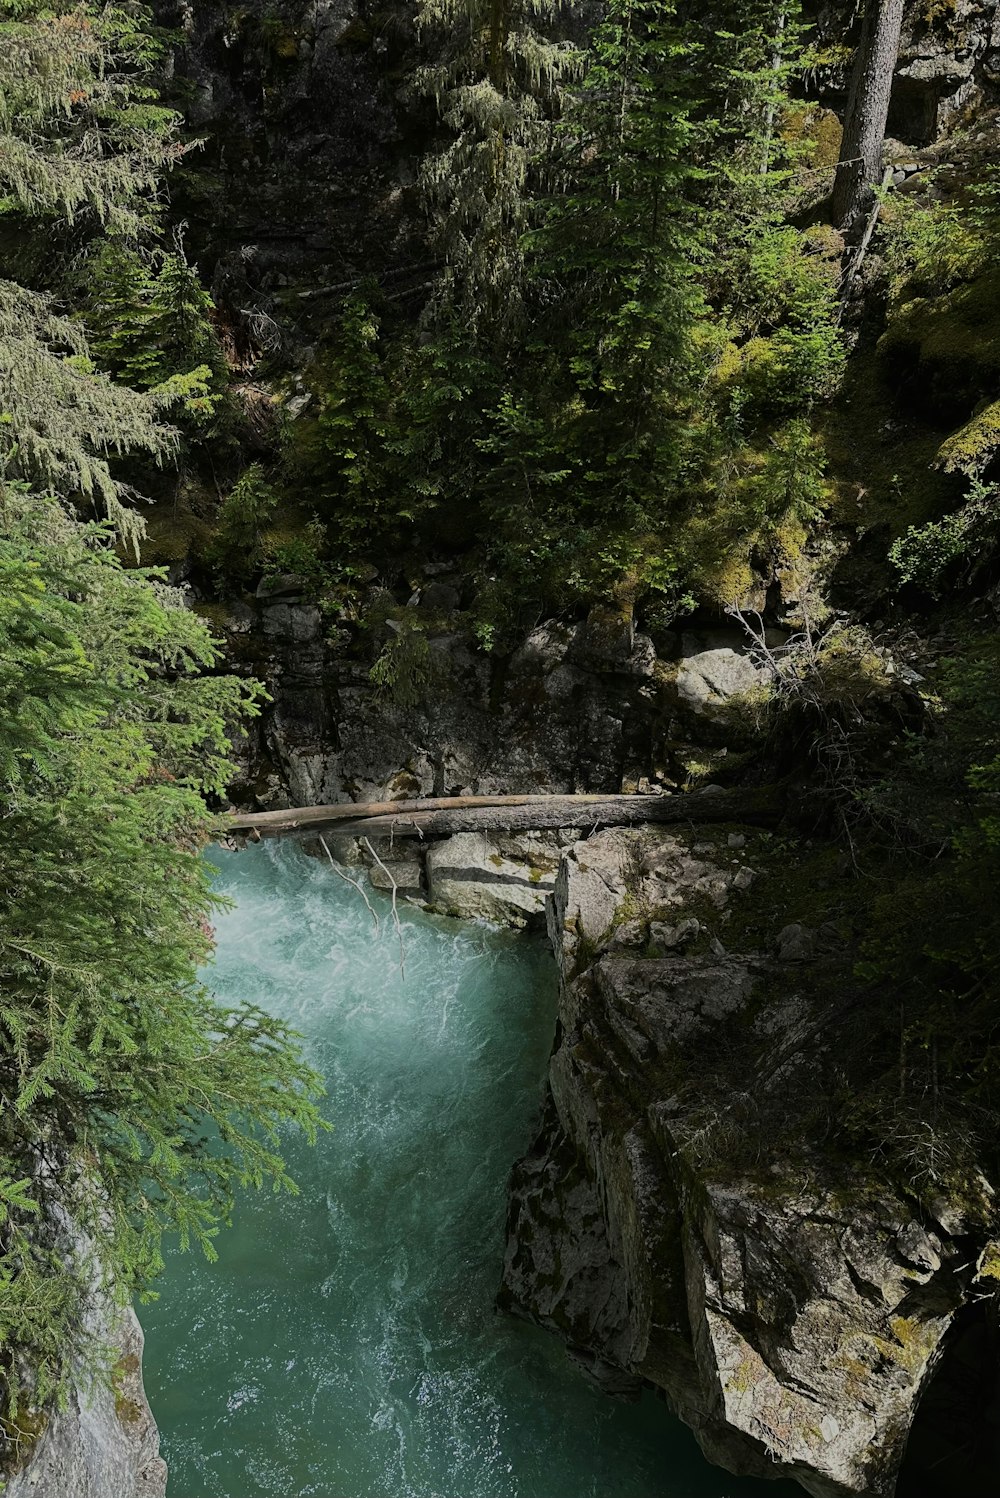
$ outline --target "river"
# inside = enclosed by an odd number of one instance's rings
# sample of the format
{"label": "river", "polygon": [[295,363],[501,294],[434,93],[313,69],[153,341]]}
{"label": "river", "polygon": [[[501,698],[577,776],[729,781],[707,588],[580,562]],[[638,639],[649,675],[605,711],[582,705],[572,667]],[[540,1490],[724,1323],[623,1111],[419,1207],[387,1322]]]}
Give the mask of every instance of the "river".
{"label": "river", "polygon": [[651,1394],[632,1405],[605,1398],[573,1367],[557,1338],[494,1311],[502,1252],[506,1177],[536,1123],[555,1020],[555,968],[540,941],[404,910],[405,976],[385,898],[373,894],[382,920],[379,937],[357,893],[292,844],[267,843],[239,854],[214,852],[220,889],[237,903],[218,919],[218,953],[206,979],[223,1000],[249,999],[295,1023],[328,1087],[325,1109],[334,1127],[313,1150],[294,1137],[287,1146],[301,1195],[241,1198],[234,1226],[219,1241],[220,1263],[210,1267],[198,1254],[170,1253],[158,1303],[140,1308],[147,1335],[146,1384],[171,1472],[168,1498],[651,1498],[777,1498],[777,1487],[730,1478],[703,1461],[692,1437]]}

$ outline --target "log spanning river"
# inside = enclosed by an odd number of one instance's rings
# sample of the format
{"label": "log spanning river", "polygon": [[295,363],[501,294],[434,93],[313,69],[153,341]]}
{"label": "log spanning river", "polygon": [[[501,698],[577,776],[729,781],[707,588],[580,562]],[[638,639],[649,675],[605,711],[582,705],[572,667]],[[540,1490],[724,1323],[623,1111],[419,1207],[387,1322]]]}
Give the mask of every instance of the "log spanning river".
{"label": "log spanning river", "polygon": [[171,1256],[158,1302],[141,1310],[147,1332],[146,1383],[171,1471],[169,1498],[664,1498],[777,1498],[775,1486],[739,1481],[706,1465],[689,1433],[650,1395],[634,1406],[606,1399],[573,1367],[557,1338],[493,1311],[502,1257],[506,1174],[533,1134],[554,1027],[554,966],[540,944],[478,926],[404,912],[405,978],[386,901],[373,894],[383,919],[379,938],[358,894],[294,845],[270,842],[238,854],[216,853],[219,886],[237,905],[218,920],[218,955],[206,978],[223,1000],[245,997],[288,1019],[303,1033],[310,1058],[327,1078],[326,1111],[335,1128],[313,1150],[295,1138],[288,1145],[300,1196],[244,1198],[213,1267],[194,1254]]}

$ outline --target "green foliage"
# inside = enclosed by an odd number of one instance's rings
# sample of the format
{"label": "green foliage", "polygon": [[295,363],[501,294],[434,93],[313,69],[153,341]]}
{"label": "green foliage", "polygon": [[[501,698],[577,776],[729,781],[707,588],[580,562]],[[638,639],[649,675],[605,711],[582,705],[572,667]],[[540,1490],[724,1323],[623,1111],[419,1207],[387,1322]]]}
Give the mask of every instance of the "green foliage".
{"label": "green foliage", "polygon": [[317,399],[317,416],[298,421],[289,432],[284,463],[290,489],[307,492],[311,505],[328,526],[333,547],[346,567],[370,548],[396,545],[416,528],[429,523],[435,511],[445,508],[450,524],[466,525],[475,464],[475,441],[483,419],[478,405],[492,388],[488,368],[455,321],[442,320],[431,336],[417,338],[386,335],[375,289],[365,287],[347,301],[336,333],[311,373]]}
{"label": "green foliage", "polygon": [[321,597],[332,581],[331,570],[324,558],[326,529],[315,516],[306,526],[304,532],[268,546],[265,577],[292,574],[302,579],[306,589],[315,596]]}
{"label": "green foliage", "polygon": [[900,584],[914,583],[938,598],[950,574],[952,581],[962,564],[968,578],[995,552],[999,517],[997,511],[997,486],[972,479],[965,501],[959,509],[939,520],[917,527],[911,527],[893,543],[889,556],[897,571]]}
{"label": "green foliage", "polygon": [[366,527],[388,501],[388,476],[391,421],[391,397],[379,347],[380,323],[361,294],[347,301],[341,321],[335,354],[331,357],[319,420],[319,439],[338,498],[338,523],[346,528]]}
{"label": "green foliage", "polygon": [[[52,239],[71,233],[91,242],[84,300],[93,292],[91,343],[82,327],[59,310],[53,298],[10,280],[0,280],[0,417],[0,459],[4,472],[97,504],[135,548],[142,534],[142,522],[124,502],[130,494],[113,461],[128,452],[144,452],[160,463],[176,451],[176,434],[159,422],[166,409],[179,407],[194,422],[210,417],[224,379],[224,365],[206,319],[207,301],[178,255],[161,256],[153,268],[127,245],[148,238],[156,228],[162,169],[178,156],[175,114],[158,106],[148,73],[163,52],[146,6],[106,4],[47,7],[7,3],[0,14],[0,205],[33,251],[33,261],[52,260]],[[148,348],[153,338],[162,345],[155,355]],[[94,250],[96,233],[107,236]]]}
{"label": "green foliage", "polygon": [[248,578],[261,566],[266,554],[264,534],[276,515],[280,503],[278,493],[259,464],[252,464],[242,475],[221,503],[218,517],[215,546],[218,561],[230,571]]}
{"label": "green foliage", "polygon": [[128,491],[112,473],[111,457],[140,449],[162,462],[175,448],[175,433],[158,423],[158,413],[174,399],[171,391],[143,394],[118,385],[94,369],[85,335],[78,325],[54,312],[50,299],[0,279],[0,343],[4,348],[0,371],[0,475],[31,480],[100,504],[126,540],[136,547],[143,530],[140,519],[124,503]]}
{"label": "green foliage", "polygon": [[26,5],[5,2],[0,8],[0,194],[0,210],[98,227],[108,234],[133,239],[149,231],[157,220],[162,172],[183,151],[176,139],[177,115],[160,105],[148,77],[163,52],[146,5],[129,3]]}
{"label": "green foliage", "polygon": [[210,425],[217,414],[228,383],[228,369],[210,319],[214,305],[178,246],[173,252],[140,256],[135,250],[112,241],[102,241],[84,263],[82,275],[86,298],[85,318],[93,359],[120,384],[173,396],[181,414],[197,429]]}
{"label": "green foliage", "polygon": [[238,1183],[291,1188],[277,1146],[284,1121],[315,1129],[315,1082],[284,1025],[250,1006],[224,1011],[198,981],[197,969],[211,951],[212,890],[197,851],[212,829],[202,796],[223,793],[231,772],[227,726],[259,700],[258,689],[210,672],[218,657],[203,623],[153,574],[123,571],[101,529],[71,520],[58,504],[7,485],[0,495],[0,769],[3,777],[0,863],[6,898],[0,918],[0,1085],[7,1104],[0,1129],[6,1218],[0,1273],[0,1331],[19,1357],[4,1364],[9,1406],[16,1407],[22,1378],[35,1379],[24,1392],[38,1402],[53,1392],[66,1359],[81,1349],[85,1265],[37,1233],[35,1205],[60,1203],[92,1244],[98,1266],[123,1296],[149,1287],[160,1265],[164,1231],[211,1250]]}
{"label": "green foliage", "polygon": [[292,426],[286,473],[328,527],[331,549],[355,558],[440,535],[472,548],[483,603],[475,610],[482,639],[494,648],[522,610],[574,608],[602,599],[681,613],[700,587],[713,595],[729,562],[798,547],[825,500],[823,459],[809,431],[810,412],[836,392],[844,364],[833,260],[826,245],[788,223],[798,148],[782,128],[790,84],[805,60],[798,5],[771,0],[703,6],[610,0],[582,48],[569,46],[555,7],[512,0],[424,0],[418,11],[422,57],[410,80],[415,93],[434,101],[442,138],[425,157],[421,179],[433,245],[444,259],[418,331],[374,287],[362,286],[346,301],[338,326],[313,370],[316,411]]}
{"label": "green foliage", "polygon": [[742,487],[742,495],[749,509],[743,525],[759,540],[791,524],[805,527],[818,519],[826,494],[825,472],[826,460],[822,445],[813,433],[807,420],[801,417],[791,421],[771,438],[763,464],[746,478]]}
{"label": "green foliage", "polygon": [[426,703],[433,688],[441,684],[442,668],[418,619],[405,616],[388,621],[388,638],[370,672],[370,678],[379,696],[387,699],[400,709],[410,711]]}
{"label": "green foliage", "polygon": [[431,57],[413,76],[414,91],[432,98],[447,133],[443,148],[428,153],[421,166],[421,185],[431,221],[431,241],[447,262],[432,303],[437,317],[460,316],[468,330],[488,343],[518,320],[524,272],[521,238],[530,220],[529,178],[545,139],[546,119],[557,105],[560,80],[572,74],[577,62],[573,50],[546,35],[559,12],[558,0],[418,0],[417,23]]}
{"label": "green foliage", "polygon": [[895,305],[918,296],[942,294],[975,274],[981,265],[982,253],[979,238],[970,227],[967,214],[959,204],[942,202],[928,206],[914,199],[888,196],[884,208],[883,242],[888,270],[890,294]]}

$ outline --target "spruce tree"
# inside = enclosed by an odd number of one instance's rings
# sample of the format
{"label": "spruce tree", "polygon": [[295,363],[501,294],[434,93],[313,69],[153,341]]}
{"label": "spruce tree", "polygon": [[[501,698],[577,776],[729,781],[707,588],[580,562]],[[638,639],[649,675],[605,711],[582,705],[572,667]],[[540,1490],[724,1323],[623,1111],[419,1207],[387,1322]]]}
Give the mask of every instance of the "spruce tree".
{"label": "spruce tree", "polygon": [[[159,50],[146,6],[128,3],[49,7],[6,0],[0,29],[0,176],[11,233],[37,251],[39,233],[92,250],[103,237],[112,266],[134,268],[129,294],[71,307],[11,276],[0,281],[0,886],[0,1437],[16,1447],[24,1405],[45,1405],[81,1356],[90,1365],[101,1351],[88,1344],[86,1306],[96,1281],[123,1299],[149,1288],[160,1265],[163,1233],[211,1248],[239,1184],[291,1187],[277,1145],[286,1121],[315,1130],[317,1082],[285,1026],[249,1005],[224,1011],[201,984],[197,973],[211,953],[214,898],[200,849],[215,829],[205,798],[222,796],[231,775],[229,732],[242,715],[255,711],[260,689],[217,673],[218,653],[205,626],[158,574],[124,570],[115,543],[142,535],[120,464],[136,454],[166,462],[177,440],[159,417],[176,401],[209,398],[209,367],[183,368],[196,355],[205,306],[185,266],[169,257],[138,260],[155,242],[161,167],[174,156],[173,116],[158,105],[145,74]],[[144,331],[164,339],[159,366],[145,359]],[[73,1253],[57,1226],[69,1220],[83,1232]],[[94,347],[77,315],[91,313]],[[91,500],[109,519],[88,522]],[[94,367],[95,350],[115,377]]]}
{"label": "spruce tree", "polygon": [[[96,273],[82,301],[95,335],[93,350],[84,325],[63,314],[52,288],[48,294],[0,278],[0,468],[8,478],[25,479],[95,504],[135,549],[144,529],[114,462],[126,452],[143,452],[161,462],[176,450],[177,434],[162,423],[166,412],[179,406],[198,419],[212,414],[223,378],[222,361],[206,317],[206,299],[177,255],[160,256],[157,271],[144,262],[155,247],[163,169],[182,152],[176,138],[177,116],[160,105],[148,72],[162,52],[146,5],[102,3],[55,7],[3,0],[0,24],[0,189],[8,218],[39,263],[62,234],[92,241],[84,262]],[[119,283],[109,308],[105,299],[116,266]],[[151,357],[148,343],[159,338],[159,353]],[[95,356],[116,379],[95,368]],[[123,277],[133,305],[126,310]]]}
{"label": "spruce tree", "polygon": [[446,262],[433,303],[445,319],[457,313],[471,333],[482,333],[490,343],[518,318],[523,282],[522,236],[529,221],[531,167],[545,138],[561,83],[576,67],[574,49],[552,37],[560,0],[418,0],[417,25],[430,58],[415,74],[414,90],[433,99],[446,135],[445,145],[425,156],[420,177],[430,218],[432,243]]}
{"label": "spruce tree", "polygon": [[126,452],[146,452],[162,462],[174,449],[176,436],[157,419],[164,404],[172,402],[173,392],[157,395],[138,393],[95,371],[83,329],[74,321],[56,313],[50,299],[7,280],[0,282],[0,476],[26,479],[96,504],[113,522],[124,540],[136,550],[143,531],[141,518],[128,504],[128,489],[113,473],[112,460]]}
{"label": "spruce tree", "polygon": [[[213,828],[202,797],[223,792],[230,772],[227,728],[256,701],[257,689],[210,673],[218,658],[205,626],[155,575],[123,570],[100,527],[82,526],[55,501],[3,482],[0,492],[0,876],[6,895],[0,911],[0,1198],[6,1214],[0,1257],[0,1327],[8,1425],[24,1397],[40,1404],[54,1392],[68,1359],[79,1353],[93,1361],[81,1309],[95,1275],[122,1297],[149,1287],[161,1263],[161,1235],[169,1230],[209,1251],[239,1183],[290,1185],[276,1147],[282,1120],[315,1128],[314,1081],[283,1024],[249,1006],[224,1012],[199,982],[197,968],[210,954],[213,894],[196,850]],[[66,1211],[93,1243],[94,1262],[74,1262],[43,1226]]]}
{"label": "spruce tree", "polygon": [[540,227],[528,237],[531,294],[540,330],[521,369],[515,369],[484,446],[494,459],[495,506],[503,515],[493,545],[505,545],[507,558],[550,591],[559,572],[578,596],[622,589],[673,588],[674,561],[656,534],[663,525],[682,446],[694,351],[693,332],[703,308],[696,277],[700,239],[690,210],[694,132],[687,93],[688,52],[671,6],[640,0],[612,0],[591,39],[582,80],[568,92],[555,144],[546,166],[549,190]]}
{"label": "spruce tree", "polygon": [[0,193],[7,193],[6,209],[73,225],[91,223],[112,234],[135,239],[156,224],[164,171],[184,151],[177,139],[178,115],[160,104],[148,72],[162,52],[147,5],[111,3],[44,5],[27,0],[4,0],[0,7]]}

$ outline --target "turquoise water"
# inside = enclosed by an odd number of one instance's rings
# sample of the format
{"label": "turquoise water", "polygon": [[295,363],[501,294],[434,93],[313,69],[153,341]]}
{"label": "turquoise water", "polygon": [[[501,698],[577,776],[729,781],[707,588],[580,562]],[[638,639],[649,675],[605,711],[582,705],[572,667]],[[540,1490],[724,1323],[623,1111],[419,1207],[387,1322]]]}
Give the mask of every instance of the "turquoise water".
{"label": "turquoise water", "polygon": [[570,1363],[557,1338],[493,1311],[502,1255],[506,1176],[533,1133],[554,1026],[554,969],[541,945],[503,933],[405,911],[405,979],[385,900],[375,895],[383,920],[379,938],[357,893],[291,844],[269,843],[239,854],[218,853],[219,885],[238,905],[218,919],[218,958],[208,980],[223,999],[246,997],[290,1019],[304,1034],[309,1057],[327,1077],[326,1111],[336,1127],[313,1151],[294,1138],[289,1145],[299,1197],[244,1199],[214,1267],[193,1254],[171,1256],[157,1303],[141,1310],[147,1334],[146,1384],[171,1470],[169,1498],[634,1498],[734,1498],[778,1492],[773,1485],[738,1481],[705,1465],[690,1434],[651,1395],[631,1406],[601,1396]]}

